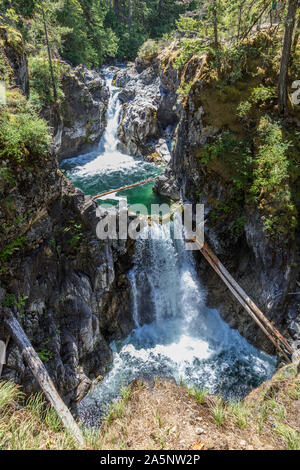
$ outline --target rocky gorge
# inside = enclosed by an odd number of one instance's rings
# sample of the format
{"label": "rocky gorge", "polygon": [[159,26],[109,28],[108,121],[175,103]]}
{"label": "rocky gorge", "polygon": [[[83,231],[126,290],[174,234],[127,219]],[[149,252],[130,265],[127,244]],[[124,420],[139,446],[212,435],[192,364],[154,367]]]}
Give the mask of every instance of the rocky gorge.
{"label": "rocky gorge", "polygon": [[54,105],[44,109],[44,116],[50,124],[53,129],[54,140],[53,142],[54,150],[59,162],[65,158],[71,158],[94,147],[99,141],[104,131],[106,124],[106,114],[109,95],[109,91],[105,85],[103,73],[90,70],[83,66],[79,66],[73,69],[68,65],[66,71],[63,76],[61,86],[64,97],[58,112]]}
{"label": "rocky gorge", "polygon": [[[205,76],[208,70],[205,57],[190,60],[183,70],[177,70],[172,66],[179,50],[173,45],[149,61],[140,58],[126,69],[116,73],[116,84],[122,88],[120,95],[123,105],[123,112],[118,134],[123,146],[135,154],[147,158],[157,152],[159,159],[168,153],[173,156],[164,160],[168,163],[164,172],[155,184],[154,191],[175,200],[190,201],[205,204],[205,238],[237,281],[281,332],[293,342],[296,349],[299,345],[300,334],[299,259],[299,234],[288,240],[283,236],[276,239],[269,236],[264,227],[264,211],[245,203],[240,203],[232,181],[233,169],[224,168],[220,163],[208,164],[199,157],[207,144],[216,140],[224,131],[235,130],[240,126],[240,119],[232,117],[238,96],[226,94],[226,105],[222,104],[224,97],[218,99],[216,90],[210,88],[209,81]],[[232,328],[237,329],[249,342],[266,351],[273,352],[273,346],[247,314],[231,296],[227,289],[201,256],[197,254],[198,273],[203,284],[207,289],[207,300],[209,305],[217,309]],[[184,95],[182,90],[184,80],[191,85]]]}
{"label": "rocky gorge", "polygon": [[[3,308],[12,308],[49,371],[59,391],[68,404],[80,401],[95,382],[100,381],[110,368],[113,358],[110,341],[126,337],[136,327],[132,314],[132,288],[127,275],[132,266],[133,242],[99,241],[96,236],[96,225],[106,214],[93,200],[71,184],[59,169],[57,161],[89,150],[98,142],[105,129],[109,93],[102,74],[80,66],[74,69],[69,67],[62,79],[63,101],[59,111],[55,106],[45,107],[41,112],[51,125],[54,139],[53,151],[22,169],[6,164],[14,177],[13,183],[6,180],[1,187],[0,220],[4,235],[1,239],[1,300]],[[180,199],[204,203],[206,214],[206,236],[214,250],[242,286],[280,330],[294,342],[299,341],[299,297],[289,294],[296,291],[299,276],[297,238],[285,244],[273,244],[265,234],[259,210],[250,211],[244,206],[243,215],[246,219],[242,230],[235,231],[236,214],[230,212],[226,220],[215,221],[211,215],[217,203],[224,204],[233,193],[231,181],[217,168],[211,169],[198,158],[199,149],[218,135],[222,126],[206,124],[205,118],[209,111],[200,101],[204,81],[197,78],[185,97],[180,96],[181,74],[172,67],[169,52],[165,52],[149,63],[140,59],[115,73],[114,83],[121,89],[119,96],[122,106],[118,132],[120,150],[168,166],[155,184],[155,192],[176,201]],[[275,352],[266,339],[198,254],[197,259],[198,274],[207,291],[207,306],[217,309],[232,328],[237,329],[251,343],[269,353]],[[24,363],[21,354],[13,344],[9,344],[3,378],[22,384],[26,393],[37,391],[37,385]],[[4,51],[17,87],[26,93],[29,80],[24,64],[24,53],[16,59],[7,46]],[[200,77],[202,62],[185,72]],[[6,340],[7,334],[1,326],[0,340]],[[19,68],[23,70],[20,84]]]}
{"label": "rocky gorge", "polygon": [[[37,159],[31,158],[30,164],[21,167],[12,162],[4,161],[1,168],[9,177],[1,179],[0,223],[1,229],[0,249],[1,255],[1,280],[0,295],[2,308],[11,308],[16,314],[30,340],[44,362],[61,395],[67,403],[74,403],[83,397],[90,387],[92,380],[99,380],[107,372],[112,360],[112,354],[109,344],[113,338],[125,336],[132,329],[130,291],[126,274],[131,265],[132,242],[116,242],[108,240],[99,241],[96,235],[97,223],[106,215],[90,197],[85,196],[68,181],[59,170],[57,160],[74,154],[98,141],[105,127],[105,116],[109,93],[100,74],[79,66],[73,70],[68,66],[68,72],[62,80],[66,105],[59,111],[53,106],[43,110],[43,115],[48,118],[54,137],[53,149]],[[11,78],[11,87],[19,87],[22,93],[28,93],[29,76],[26,57],[20,36],[9,28],[4,33],[4,28],[0,30],[5,42],[2,55]],[[38,390],[36,381],[24,363],[21,354],[16,346],[9,341],[6,362],[2,377],[23,385],[24,393],[29,394]],[[0,330],[0,339],[6,342],[8,334],[1,323]]]}

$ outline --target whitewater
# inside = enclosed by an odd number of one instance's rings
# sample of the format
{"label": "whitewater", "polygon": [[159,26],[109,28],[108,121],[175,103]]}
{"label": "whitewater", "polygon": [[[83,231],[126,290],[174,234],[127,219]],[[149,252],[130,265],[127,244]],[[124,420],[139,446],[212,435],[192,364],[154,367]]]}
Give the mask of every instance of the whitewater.
{"label": "whitewater", "polygon": [[[184,241],[174,239],[174,229],[181,229],[181,219],[177,217],[168,225],[153,224],[142,229],[148,233],[141,233],[136,242],[132,270],[128,273],[132,294],[132,315],[136,327],[127,338],[111,343],[114,359],[111,370],[104,378],[84,399],[78,407],[81,419],[92,424],[98,424],[113,400],[119,397],[123,386],[140,377],[152,379],[158,376],[172,377],[179,383],[208,389],[212,393],[220,393],[226,398],[242,398],[252,389],[272,376],[276,367],[276,358],[260,351],[248,343],[237,331],[232,329],[222,319],[217,310],[206,307],[206,293],[198,278],[193,253],[186,250]],[[93,195],[136,182],[158,175],[162,170],[153,164],[120,152],[117,134],[122,106],[118,97],[119,90],[113,84],[113,77],[108,73],[105,78],[111,94],[107,114],[107,127],[99,145],[93,152],[64,161],[62,165],[74,185],[79,187],[87,194]],[[129,205],[137,202],[146,204],[166,202],[152,192],[152,183],[141,187],[108,196],[106,201],[116,205],[121,197],[127,197]]]}

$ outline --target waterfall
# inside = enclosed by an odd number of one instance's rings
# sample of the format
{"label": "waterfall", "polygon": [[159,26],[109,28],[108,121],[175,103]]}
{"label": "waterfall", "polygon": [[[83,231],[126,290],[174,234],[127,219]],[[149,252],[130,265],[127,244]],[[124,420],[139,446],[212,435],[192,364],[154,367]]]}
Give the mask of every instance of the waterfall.
{"label": "waterfall", "polygon": [[[113,85],[113,78],[112,73],[105,73],[106,84],[110,91],[110,95],[106,117],[106,128],[97,148],[93,151],[73,158],[64,160],[60,166],[66,171],[66,176],[70,178],[74,185],[83,190],[86,194],[95,195],[109,190],[138,182],[158,175],[162,170],[153,164],[142,159],[125,154],[118,150],[119,145],[118,132],[118,127],[122,110],[122,104],[119,98],[120,89]],[[160,202],[158,196],[152,193],[152,188],[153,184],[149,184],[133,190],[126,194],[129,203],[143,202],[156,203]],[[119,198],[114,193],[105,199],[110,201],[108,202],[116,205]]]}
{"label": "waterfall", "polygon": [[122,105],[118,97],[119,89],[113,85],[113,78],[111,75],[107,75],[106,84],[110,91],[110,95],[107,112],[107,125],[104,133],[102,138],[100,142],[100,149],[103,148],[104,153],[112,154],[117,151],[118,141],[117,133],[121,110],[122,110]]}
{"label": "waterfall", "polygon": [[[221,318],[218,311],[207,307],[205,291],[198,280],[193,254],[185,250],[184,241],[174,239],[174,227],[182,222],[175,217],[174,221],[164,225],[153,223],[142,231],[137,239],[133,259],[134,267],[128,275],[132,292],[132,316],[136,327],[126,339],[111,344],[114,356],[112,368],[101,383],[80,403],[79,412],[81,419],[96,425],[111,401],[119,396],[121,386],[140,376],[151,378],[158,376],[174,377],[177,382],[182,380],[191,386],[204,387],[215,393],[221,393],[226,397],[242,397],[251,389],[273,375],[277,360],[251,346],[237,331],[231,329]],[[161,170],[153,164],[118,151],[118,125],[122,108],[118,95],[119,91],[113,84],[112,75],[106,74],[106,82],[111,92],[107,113],[107,127],[98,148],[93,152],[65,161],[62,166],[73,183],[86,193],[92,195],[140,181],[157,175]],[[146,204],[166,202],[152,192],[151,184],[119,194],[128,198],[128,203],[141,203]],[[109,195],[110,202],[117,203],[118,195]]]}
{"label": "waterfall", "polygon": [[152,378],[158,376],[174,377],[178,383],[183,380],[187,385],[207,388],[212,393],[221,393],[228,398],[242,398],[251,389],[271,377],[275,370],[276,360],[252,346],[236,331],[231,329],[221,318],[218,311],[207,307],[205,301],[205,292],[198,279],[192,253],[185,250],[184,241],[173,239],[174,225],[182,222],[176,219],[168,225],[153,224],[144,228],[136,242],[134,257],[134,266],[128,276],[131,284],[133,301],[132,314],[137,328],[125,340],[112,343],[114,362],[112,369],[95,391],[87,396],[80,405],[81,418],[93,424],[101,409],[105,413],[107,403],[118,397],[122,385],[128,383],[138,377]]}
{"label": "waterfall", "polygon": [[142,234],[137,240],[134,256],[134,263],[135,267],[130,274],[132,288],[138,292],[135,302],[134,309],[139,324],[143,322],[143,318],[146,312],[146,318],[161,322],[169,318],[184,318],[186,323],[195,316],[204,300],[204,294],[203,290],[196,281],[196,275],[191,253],[185,250],[183,240],[174,240],[173,235],[174,224],[180,225],[182,221],[175,217],[174,223],[162,225],[154,223],[150,226],[145,227],[146,235]]}

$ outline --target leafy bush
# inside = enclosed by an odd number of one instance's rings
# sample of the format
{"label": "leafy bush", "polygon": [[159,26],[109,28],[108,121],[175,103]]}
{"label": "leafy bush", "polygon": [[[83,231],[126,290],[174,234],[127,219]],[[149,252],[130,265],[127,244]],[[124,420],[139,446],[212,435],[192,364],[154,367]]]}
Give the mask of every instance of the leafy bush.
{"label": "leafy bush", "polygon": [[240,44],[222,48],[224,49],[219,49],[217,54],[215,60],[212,65],[215,68],[219,67],[223,81],[223,85],[230,84],[234,84],[238,80],[242,78],[244,74],[247,74],[248,70],[248,64],[251,63],[251,59],[257,58],[260,52],[258,48],[248,44],[249,43],[244,43]]}
{"label": "leafy bush", "polygon": [[273,88],[261,85],[261,86],[254,88],[248,100],[240,102],[237,108],[237,113],[240,118],[245,117],[249,113],[252,108],[253,104],[260,106],[267,103],[275,97],[275,92]]}
{"label": "leafy bush", "polygon": [[244,101],[240,102],[237,108],[237,113],[240,118],[245,117],[250,110],[251,110],[252,104],[248,101]]}
{"label": "leafy bush", "polygon": [[273,235],[288,234],[292,236],[295,230],[297,223],[297,211],[292,200],[291,192],[289,184],[289,161],[287,151],[292,143],[285,141],[282,130],[279,124],[272,122],[267,116],[262,118],[258,129],[259,133],[258,151],[253,174],[253,182],[250,191],[252,198],[266,214],[263,217],[265,227],[268,232]]}
{"label": "leafy bush", "polygon": [[51,139],[49,134],[47,125],[45,121],[39,117],[33,107],[29,105],[20,95],[20,101],[13,113],[9,108],[5,110],[0,117],[0,158],[7,159],[19,164],[30,158],[34,158],[44,156],[48,151]]}
{"label": "leafy bush", "polygon": [[143,44],[139,50],[138,55],[141,58],[147,61],[150,61],[154,59],[158,54],[159,50],[157,42],[151,39],[149,39]]}
{"label": "leafy bush", "polygon": [[180,54],[175,58],[173,65],[174,69],[178,70],[182,69],[187,62],[194,56],[195,56],[211,51],[210,47],[204,43],[202,39],[184,39],[179,45]]}
{"label": "leafy bush", "polygon": [[201,23],[200,21],[188,16],[181,15],[179,19],[176,22],[176,26],[178,31],[185,34],[186,35],[196,34],[198,35],[201,29]]}
{"label": "leafy bush", "polygon": [[252,158],[251,149],[248,141],[242,140],[232,132],[225,131],[212,143],[205,146],[202,151],[201,158],[204,163],[208,163],[216,159],[220,159],[233,170],[232,175],[232,181],[234,182],[237,189],[245,189],[249,181],[251,175],[252,163]]}
{"label": "leafy bush", "polygon": [[[42,55],[37,56],[31,56],[29,60],[30,77],[32,93],[31,102],[39,107],[47,106],[54,102],[53,89],[48,59]],[[64,64],[56,62],[53,62],[53,67],[54,77],[56,84],[58,99],[58,101],[62,101],[64,97],[64,94],[60,86],[61,79],[68,66]]]}
{"label": "leafy bush", "polygon": [[273,89],[262,85],[258,87],[253,89],[250,99],[252,103],[256,104],[261,103],[263,103],[275,97],[275,93]]}
{"label": "leafy bush", "polygon": [[15,251],[24,246],[26,240],[27,239],[23,236],[14,240],[8,244],[0,254],[0,261],[4,264],[7,260]]}

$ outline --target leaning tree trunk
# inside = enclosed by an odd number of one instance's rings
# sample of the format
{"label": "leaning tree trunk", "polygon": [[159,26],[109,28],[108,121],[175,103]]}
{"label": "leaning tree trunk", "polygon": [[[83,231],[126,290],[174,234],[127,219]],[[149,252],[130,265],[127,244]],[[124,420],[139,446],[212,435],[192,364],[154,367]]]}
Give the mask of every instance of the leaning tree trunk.
{"label": "leaning tree trunk", "polygon": [[288,71],[290,54],[291,50],[293,33],[295,24],[295,20],[298,4],[299,6],[299,0],[289,0],[288,10],[286,20],[284,40],[282,52],[279,81],[278,88],[278,110],[280,115],[285,116],[288,114]]}
{"label": "leaning tree trunk", "polygon": [[48,31],[45,16],[44,5],[43,0],[41,2],[42,13],[44,28],[46,41],[47,47],[49,64],[51,77],[53,89],[53,93],[55,102],[57,102],[57,93],[55,79],[53,70],[51,54],[48,36]]}
{"label": "leaning tree trunk", "polygon": [[293,43],[292,49],[292,53],[294,53],[296,52],[297,44],[299,39],[300,31],[300,14],[299,14],[297,23],[296,30]]}
{"label": "leaning tree trunk", "polygon": [[237,37],[237,41],[239,41],[241,28],[242,12],[243,6],[244,5],[240,4],[238,12],[238,26]]}
{"label": "leaning tree trunk", "polygon": [[44,365],[36,352],[32,346],[28,338],[20,324],[12,312],[8,309],[4,312],[0,312],[1,322],[4,317],[4,323],[20,350],[24,359],[28,365],[31,371],[41,387],[42,390],[52,406],[55,409],[63,424],[66,428],[82,447],[84,444],[84,439],[81,431],[74,419],[71,413],[59,395]]}

